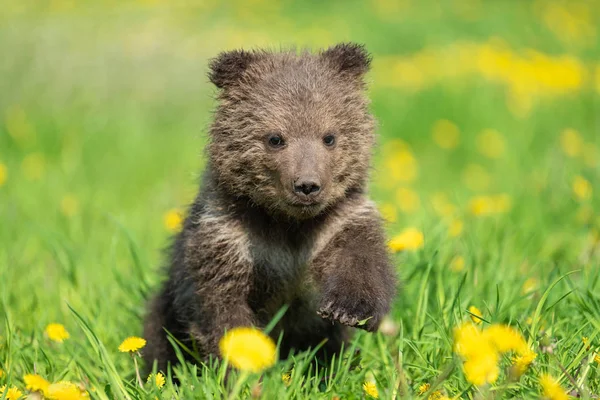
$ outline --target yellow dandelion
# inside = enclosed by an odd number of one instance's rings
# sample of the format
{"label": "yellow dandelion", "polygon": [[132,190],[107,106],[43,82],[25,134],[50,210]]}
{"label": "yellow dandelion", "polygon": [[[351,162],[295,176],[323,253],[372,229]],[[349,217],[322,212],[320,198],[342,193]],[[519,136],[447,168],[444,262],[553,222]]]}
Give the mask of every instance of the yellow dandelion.
{"label": "yellow dandelion", "polygon": [[477,136],[476,141],[476,145],[479,152],[483,155],[489,158],[493,159],[497,159],[503,156],[506,147],[505,142],[504,136],[497,131],[492,129],[486,129]]}
{"label": "yellow dandelion", "polygon": [[600,152],[597,146],[591,143],[586,143],[583,152],[583,160],[586,165],[591,168],[595,168],[597,166],[600,159]]}
{"label": "yellow dandelion", "polygon": [[442,217],[449,217],[453,215],[456,211],[457,207],[449,201],[447,195],[442,192],[437,192],[432,195],[430,201],[434,211],[436,214]]}
{"label": "yellow dandelion", "polygon": [[182,229],[183,217],[181,211],[176,209],[171,209],[165,214],[164,219],[164,225],[166,229],[170,232],[174,233],[178,232]]}
{"label": "yellow dandelion", "polygon": [[520,354],[524,354],[529,351],[527,344],[521,333],[511,327],[506,325],[494,324],[485,330],[484,334],[497,350],[502,353],[511,351],[515,351]]}
{"label": "yellow dandelion", "polygon": [[418,174],[418,164],[416,159],[409,149],[404,148],[386,158],[385,162],[385,166],[388,171],[387,172],[392,181],[399,182],[409,183],[414,181]]}
{"label": "yellow dandelion", "polygon": [[422,232],[415,228],[410,228],[406,229],[399,234],[391,239],[388,245],[390,249],[394,252],[405,251],[403,250],[414,251],[420,249],[424,246],[424,236]]}
{"label": "yellow dandelion", "polygon": [[584,144],[583,140],[580,134],[576,130],[572,129],[565,129],[561,134],[560,140],[560,144],[563,151],[567,156],[571,157],[575,157],[581,154]]}
{"label": "yellow dandelion", "polygon": [[450,262],[450,269],[454,272],[461,272],[465,267],[465,260],[463,256],[455,256]]}
{"label": "yellow dandelion", "polygon": [[4,396],[5,394],[5,399],[8,400],[17,400],[23,396],[22,392],[17,388],[16,387],[12,387],[7,390],[7,385],[3,385],[0,389],[0,397]]}
{"label": "yellow dandelion", "polygon": [[8,175],[8,171],[6,165],[0,162],[0,186],[1,186],[6,182]]}
{"label": "yellow dandelion", "polygon": [[422,395],[427,392],[430,388],[430,384],[428,383],[422,383],[418,388],[417,393],[418,395]]}
{"label": "yellow dandelion", "polygon": [[521,377],[528,369],[529,367],[534,361],[537,356],[538,355],[530,349],[521,355],[517,355],[512,358],[513,364],[511,371],[512,375],[517,378]]}
{"label": "yellow dandelion", "polygon": [[396,208],[393,204],[389,203],[385,203],[381,205],[380,204],[379,210],[381,214],[385,221],[392,223],[396,222],[397,218],[397,213]]}
{"label": "yellow dandelion", "polygon": [[23,159],[21,167],[24,175],[27,179],[32,181],[41,179],[43,177],[45,170],[45,159],[43,153],[33,153],[28,155]]}
{"label": "yellow dandelion", "polygon": [[396,194],[396,199],[398,204],[398,208],[405,213],[411,213],[417,211],[420,207],[420,199],[418,194],[413,190],[409,188],[402,187],[397,189]]}
{"label": "yellow dandelion", "polygon": [[70,194],[66,194],[61,200],[60,205],[60,209],[61,213],[67,217],[73,217],[78,213],[79,209],[79,203],[77,199],[74,195]]}
{"label": "yellow dandelion", "polygon": [[442,400],[447,399],[447,396],[443,395],[442,391],[436,390],[428,396],[428,400]]}
{"label": "yellow dandelion", "polygon": [[482,312],[476,307],[472,305],[473,306],[470,306],[468,310],[469,310],[471,320],[477,324],[481,324],[482,322],[481,318],[483,317]]}
{"label": "yellow dandelion", "polygon": [[577,199],[582,201],[589,200],[592,196],[592,192],[593,190],[590,182],[581,176],[576,176],[573,181],[572,188],[573,192]]}
{"label": "yellow dandelion", "polygon": [[61,343],[65,340],[69,339],[70,335],[66,329],[63,324],[57,323],[51,323],[45,328],[45,332],[49,339],[53,341]]}
{"label": "yellow dandelion", "polygon": [[591,344],[588,337],[582,337],[582,341],[586,350],[589,350],[591,348]]}
{"label": "yellow dandelion", "polygon": [[165,384],[166,381],[164,375],[160,372],[159,372],[155,374],[150,374],[147,379],[147,382],[153,381],[157,388],[161,389]]}
{"label": "yellow dandelion", "polygon": [[455,218],[451,220],[448,227],[448,233],[450,237],[456,237],[460,236],[463,231],[464,225],[463,221],[460,219]]}
{"label": "yellow dandelion", "polygon": [[283,383],[287,386],[289,386],[291,383],[291,373],[287,372],[289,373],[286,373],[282,374],[281,378]]}
{"label": "yellow dandelion", "polygon": [[146,340],[139,337],[132,336],[127,338],[119,345],[118,350],[121,352],[129,352],[131,353],[136,352],[141,349],[146,345]]}
{"label": "yellow dandelion", "polygon": [[39,375],[35,374],[26,374],[23,378],[26,388],[30,391],[34,392],[38,391],[44,393],[46,393],[50,383],[45,379]]}
{"label": "yellow dandelion", "polygon": [[435,123],[432,128],[432,136],[434,141],[440,148],[448,150],[456,148],[458,146],[460,138],[460,132],[458,127],[452,122],[448,120],[443,119],[436,122]]}
{"label": "yellow dandelion", "polygon": [[370,381],[368,382],[364,382],[363,385],[363,389],[366,394],[371,397],[377,399],[379,398],[379,395],[377,387],[375,383]]}
{"label": "yellow dandelion", "polygon": [[61,381],[56,383],[50,384],[47,389],[46,397],[53,400],[78,400],[87,398],[87,392],[82,392],[80,388],[75,384],[71,382],[65,381]]}
{"label": "yellow dandelion", "polygon": [[497,380],[499,373],[499,366],[498,368],[499,357],[498,353],[489,348],[490,349],[484,349],[479,353],[467,359],[462,366],[467,380],[471,383],[477,386],[482,386],[488,383],[493,383]]}
{"label": "yellow dandelion", "polygon": [[521,293],[524,294],[529,294],[533,292],[538,289],[539,285],[539,281],[537,278],[531,277],[533,278],[528,278],[524,283],[522,287]]}
{"label": "yellow dandelion", "polygon": [[554,378],[548,374],[544,374],[540,377],[539,381],[542,388],[542,394],[546,399],[551,400],[567,400],[568,396],[565,390],[561,386],[559,382]]}
{"label": "yellow dandelion", "polygon": [[246,327],[240,327],[229,330],[220,341],[219,346],[222,357],[236,368],[245,371],[257,373],[272,366],[276,360],[276,348],[275,344],[271,338],[258,329]]}
{"label": "yellow dandelion", "polygon": [[469,209],[471,213],[476,216],[484,216],[501,214],[509,211],[512,207],[512,201],[509,195],[504,194],[493,196],[477,196],[471,199],[469,203]]}
{"label": "yellow dandelion", "polygon": [[599,364],[600,364],[600,354],[596,354],[594,357],[594,361]]}
{"label": "yellow dandelion", "polygon": [[479,192],[487,190],[490,186],[492,182],[492,177],[483,166],[476,164],[470,164],[462,171],[462,179],[465,186],[470,190],[475,192]]}

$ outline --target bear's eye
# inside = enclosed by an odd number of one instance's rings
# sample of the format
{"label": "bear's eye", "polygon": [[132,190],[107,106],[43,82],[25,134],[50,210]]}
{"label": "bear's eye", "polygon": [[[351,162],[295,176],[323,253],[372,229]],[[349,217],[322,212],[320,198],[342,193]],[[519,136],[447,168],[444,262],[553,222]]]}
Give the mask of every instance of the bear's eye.
{"label": "bear's eye", "polygon": [[331,134],[327,135],[323,138],[323,143],[327,146],[333,146],[335,143],[335,136]]}
{"label": "bear's eye", "polygon": [[272,135],[268,137],[268,142],[271,147],[278,148],[282,147],[285,144],[283,138],[279,135]]}

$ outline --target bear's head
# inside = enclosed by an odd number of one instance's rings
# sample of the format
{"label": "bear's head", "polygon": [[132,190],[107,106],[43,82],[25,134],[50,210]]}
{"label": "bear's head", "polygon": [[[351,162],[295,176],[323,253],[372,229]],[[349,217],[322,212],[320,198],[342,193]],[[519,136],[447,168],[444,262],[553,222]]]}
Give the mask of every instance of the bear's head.
{"label": "bear's head", "polygon": [[370,66],[370,57],[362,45],[349,43],[338,45],[317,53],[286,51],[277,52],[236,50],[222,53],[211,62],[209,77],[219,90],[218,99],[219,103],[211,130],[208,151],[214,175],[218,185],[235,197],[244,197],[274,214],[281,214],[298,219],[311,218],[321,213],[351,192],[364,189],[367,180],[374,137],[374,120],[368,109],[368,100],[365,94],[364,76]]}

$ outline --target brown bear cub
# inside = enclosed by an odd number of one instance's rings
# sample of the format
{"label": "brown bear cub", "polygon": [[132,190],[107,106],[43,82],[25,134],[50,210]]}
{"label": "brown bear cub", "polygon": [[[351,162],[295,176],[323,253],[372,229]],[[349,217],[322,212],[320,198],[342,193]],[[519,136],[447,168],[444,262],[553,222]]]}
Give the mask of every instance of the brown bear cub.
{"label": "brown bear cub", "polygon": [[370,56],[361,45],[340,44],[315,54],[307,52],[230,51],[221,54],[210,63],[210,80],[219,89],[218,104],[207,150],[209,158],[200,191],[172,247],[167,281],[151,305],[145,324],[144,336],[148,342],[144,356],[150,367],[155,359],[160,370],[177,361],[165,329],[187,346],[198,350],[202,358],[219,355],[219,340],[227,329],[240,326],[265,326],[283,305],[289,305],[288,309],[271,334],[275,339],[283,332],[280,354],[285,357],[291,350],[302,351],[327,339],[322,351],[331,356],[349,337],[350,326],[375,331],[389,308],[395,293],[396,277],[387,253],[380,215],[366,192],[371,153],[375,142],[374,119],[369,112],[364,77],[370,66]]}

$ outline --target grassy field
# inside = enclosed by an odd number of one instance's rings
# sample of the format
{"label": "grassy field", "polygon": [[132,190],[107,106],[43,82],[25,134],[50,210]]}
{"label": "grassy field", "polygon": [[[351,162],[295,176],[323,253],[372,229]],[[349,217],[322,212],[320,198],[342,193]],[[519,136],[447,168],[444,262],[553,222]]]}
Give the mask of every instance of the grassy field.
{"label": "grassy field", "polygon": [[[232,394],[235,378],[223,383],[223,369],[186,366],[174,369],[181,383],[175,387],[169,374],[162,389],[152,382],[138,388],[133,358],[117,350],[127,336],[140,335],[146,298],[160,281],[161,252],[197,189],[214,92],[206,77],[206,61],[221,50],[239,47],[322,46],[349,40],[365,43],[374,56],[370,90],[380,135],[371,191],[389,223],[387,227],[403,287],[382,333],[358,333],[352,347],[361,349],[359,357],[350,352],[329,369],[315,369],[308,354],[276,364],[261,376],[250,375],[238,389],[247,397],[349,399],[370,398],[377,390],[379,398],[565,398],[565,392],[589,399],[600,396],[600,192],[600,9],[598,1],[466,1],[272,2],[264,0],[217,2],[104,1],[80,3],[72,0],[28,1],[7,0],[0,4],[0,362],[0,399],[29,395],[23,376],[36,373],[51,382],[73,381],[92,398],[222,398]],[[482,357],[487,354],[480,329],[509,325],[520,332],[534,356],[516,373],[514,353],[492,351],[491,361],[476,368],[499,368],[499,376],[478,385],[453,345],[455,328],[470,320],[477,330],[471,343]],[[71,337],[59,344],[44,331],[49,323],[63,324]],[[551,386],[545,374],[557,380],[563,389]],[[288,383],[281,378],[293,369]]]}

